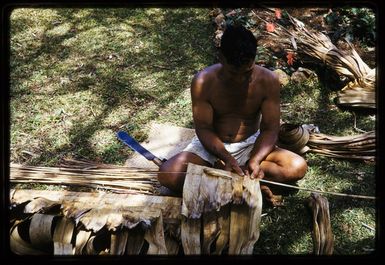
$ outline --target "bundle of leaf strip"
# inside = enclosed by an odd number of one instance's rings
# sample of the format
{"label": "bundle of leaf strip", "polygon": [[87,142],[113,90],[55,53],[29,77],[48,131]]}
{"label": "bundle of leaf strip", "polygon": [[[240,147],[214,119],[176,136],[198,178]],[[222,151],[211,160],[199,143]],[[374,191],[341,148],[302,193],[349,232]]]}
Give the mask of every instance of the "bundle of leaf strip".
{"label": "bundle of leaf strip", "polygon": [[86,187],[93,189],[102,189],[117,193],[146,194],[157,194],[160,186],[156,176],[157,172],[144,169],[130,168],[119,166],[99,164],[95,163],[79,162],[72,161],[73,164],[60,167],[43,167],[27,166],[16,164],[11,164],[10,171],[10,183],[38,183],[48,185],[60,185]]}
{"label": "bundle of leaf strip", "polygon": [[362,134],[350,136],[332,136],[319,133],[311,133],[307,145],[310,147],[309,152],[318,153],[329,157],[361,160],[374,161],[376,152],[376,136],[374,131],[370,131]]}
{"label": "bundle of leaf strip", "polygon": [[307,128],[303,125],[285,123],[281,125],[277,145],[282,148],[292,151],[301,155],[307,152],[317,153],[325,156],[337,158],[351,159],[371,161],[374,161],[376,149],[376,136],[374,131],[367,132],[362,134],[349,136],[333,136],[315,132]]}
{"label": "bundle of leaf strip", "polygon": [[[287,45],[291,51],[307,55],[330,67],[336,71],[338,75],[347,77],[351,81],[339,92],[335,102],[342,106],[347,106],[355,108],[366,108],[375,109],[375,88],[376,70],[369,67],[359,56],[350,43],[351,55],[337,48],[326,35],[320,32],[314,32],[306,28],[304,23],[288,14],[287,14],[293,29],[289,30],[283,26],[278,24],[273,31],[269,33],[282,43]],[[256,15],[257,18],[267,23],[267,21]]]}
{"label": "bundle of leaf strip", "polygon": [[310,136],[309,131],[302,126],[295,124],[286,123],[282,124],[281,123],[278,139],[277,145],[282,148],[286,149],[299,154],[303,154],[307,152],[310,148],[306,146]]}

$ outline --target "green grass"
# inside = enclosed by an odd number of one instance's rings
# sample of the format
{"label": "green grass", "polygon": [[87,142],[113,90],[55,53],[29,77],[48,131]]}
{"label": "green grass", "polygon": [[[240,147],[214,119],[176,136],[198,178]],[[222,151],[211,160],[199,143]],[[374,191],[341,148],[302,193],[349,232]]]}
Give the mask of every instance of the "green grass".
{"label": "green grass", "polygon": [[[168,122],[175,125],[192,128],[191,103],[189,90],[191,79],[197,71],[215,62],[216,54],[212,40],[214,31],[209,16],[210,9],[185,8],[79,9],[23,9],[14,9],[11,15],[11,88],[10,92],[11,120],[11,162],[43,166],[57,166],[62,158],[83,158],[106,163],[122,164],[132,153],[116,139],[115,132],[123,128],[140,141],[147,138],[149,121]],[[300,85],[290,83],[282,88],[282,120],[286,122],[317,125],[322,133],[334,135],[350,135],[359,133],[353,129],[354,118],[351,112],[338,109],[333,102],[336,92],[321,84],[314,78]],[[305,255],[312,252],[310,217],[304,204],[310,193],[303,191],[285,196],[285,206],[278,208],[264,207],[261,228],[261,235],[255,247],[255,254],[278,254]],[[375,226],[375,202],[325,195],[329,200],[336,255],[368,254],[375,246],[375,233],[362,225]],[[314,154],[305,154],[309,169],[304,179],[298,183],[302,187],[327,191],[367,195],[375,195],[375,166],[363,162],[332,159]],[[374,130],[375,116],[357,114],[357,127],[363,130]],[[58,188],[42,185],[27,186],[38,189],[54,189]]]}
{"label": "green grass", "polygon": [[15,9],[11,15],[11,159],[17,163],[56,165],[64,155],[102,161],[108,163],[122,164],[130,153],[116,140],[114,133],[120,129],[125,129],[140,141],[146,138],[147,126],[149,121],[155,120],[172,122],[180,126],[192,127],[189,95],[188,91],[192,77],[197,71],[214,62],[214,55],[211,43],[212,29],[208,21],[208,9],[161,9],[157,8],[141,9],[56,9]]}

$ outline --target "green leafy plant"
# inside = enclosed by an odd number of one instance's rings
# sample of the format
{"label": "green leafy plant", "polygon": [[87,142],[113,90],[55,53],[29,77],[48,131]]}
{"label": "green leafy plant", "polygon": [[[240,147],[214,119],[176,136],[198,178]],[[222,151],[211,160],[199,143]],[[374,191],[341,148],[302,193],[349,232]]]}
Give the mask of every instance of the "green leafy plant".
{"label": "green leafy plant", "polygon": [[325,20],[328,25],[330,25],[333,31],[332,39],[337,40],[343,37],[350,41],[354,39],[358,39],[359,40],[368,46],[374,46],[376,37],[376,30],[375,26],[376,22],[375,18],[375,14],[372,9],[366,8],[338,8],[330,12],[325,16]]}
{"label": "green leafy plant", "polygon": [[226,13],[226,24],[229,25],[242,25],[249,29],[252,29],[256,27],[256,22],[250,15],[250,14],[245,13],[245,11],[241,9],[235,9],[231,11]]}

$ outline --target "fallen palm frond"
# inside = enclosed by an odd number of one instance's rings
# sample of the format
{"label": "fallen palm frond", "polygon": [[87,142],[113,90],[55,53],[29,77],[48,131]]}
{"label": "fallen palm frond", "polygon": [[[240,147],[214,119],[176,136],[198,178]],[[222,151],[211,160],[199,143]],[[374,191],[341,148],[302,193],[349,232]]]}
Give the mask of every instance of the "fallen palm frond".
{"label": "fallen palm frond", "polygon": [[[336,71],[338,75],[347,77],[350,81],[338,94],[337,99],[337,104],[352,107],[375,108],[375,91],[376,69],[371,69],[360,57],[350,43],[349,44],[351,51],[350,53],[340,50],[331,42],[330,38],[321,32],[315,32],[306,28],[304,23],[288,14],[289,21],[293,27],[290,30],[279,24],[278,23],[274,30],[268,33],[276,39],[287,46],[287,49],[300,54],[305,54],[330,67]],[[255,16],[266,23],[268,22],[253,12]]]}

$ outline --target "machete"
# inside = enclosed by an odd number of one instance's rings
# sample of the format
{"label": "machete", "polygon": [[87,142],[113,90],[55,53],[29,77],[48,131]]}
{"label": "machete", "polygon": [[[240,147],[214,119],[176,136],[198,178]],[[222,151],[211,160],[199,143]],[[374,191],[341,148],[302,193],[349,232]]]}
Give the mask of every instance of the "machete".
{"label": "machete", "polygon": [[157,157],[149,151],[146,149],[139,143],[126,132],[124,131],[119,131],[117,134],[118,139],[128,146],[133,150],[139,153],[143,156],[148,160],[154,162],[157,166],[161,166],[163,162],[167,161],[165,160],[167,159],[161,159]]}

